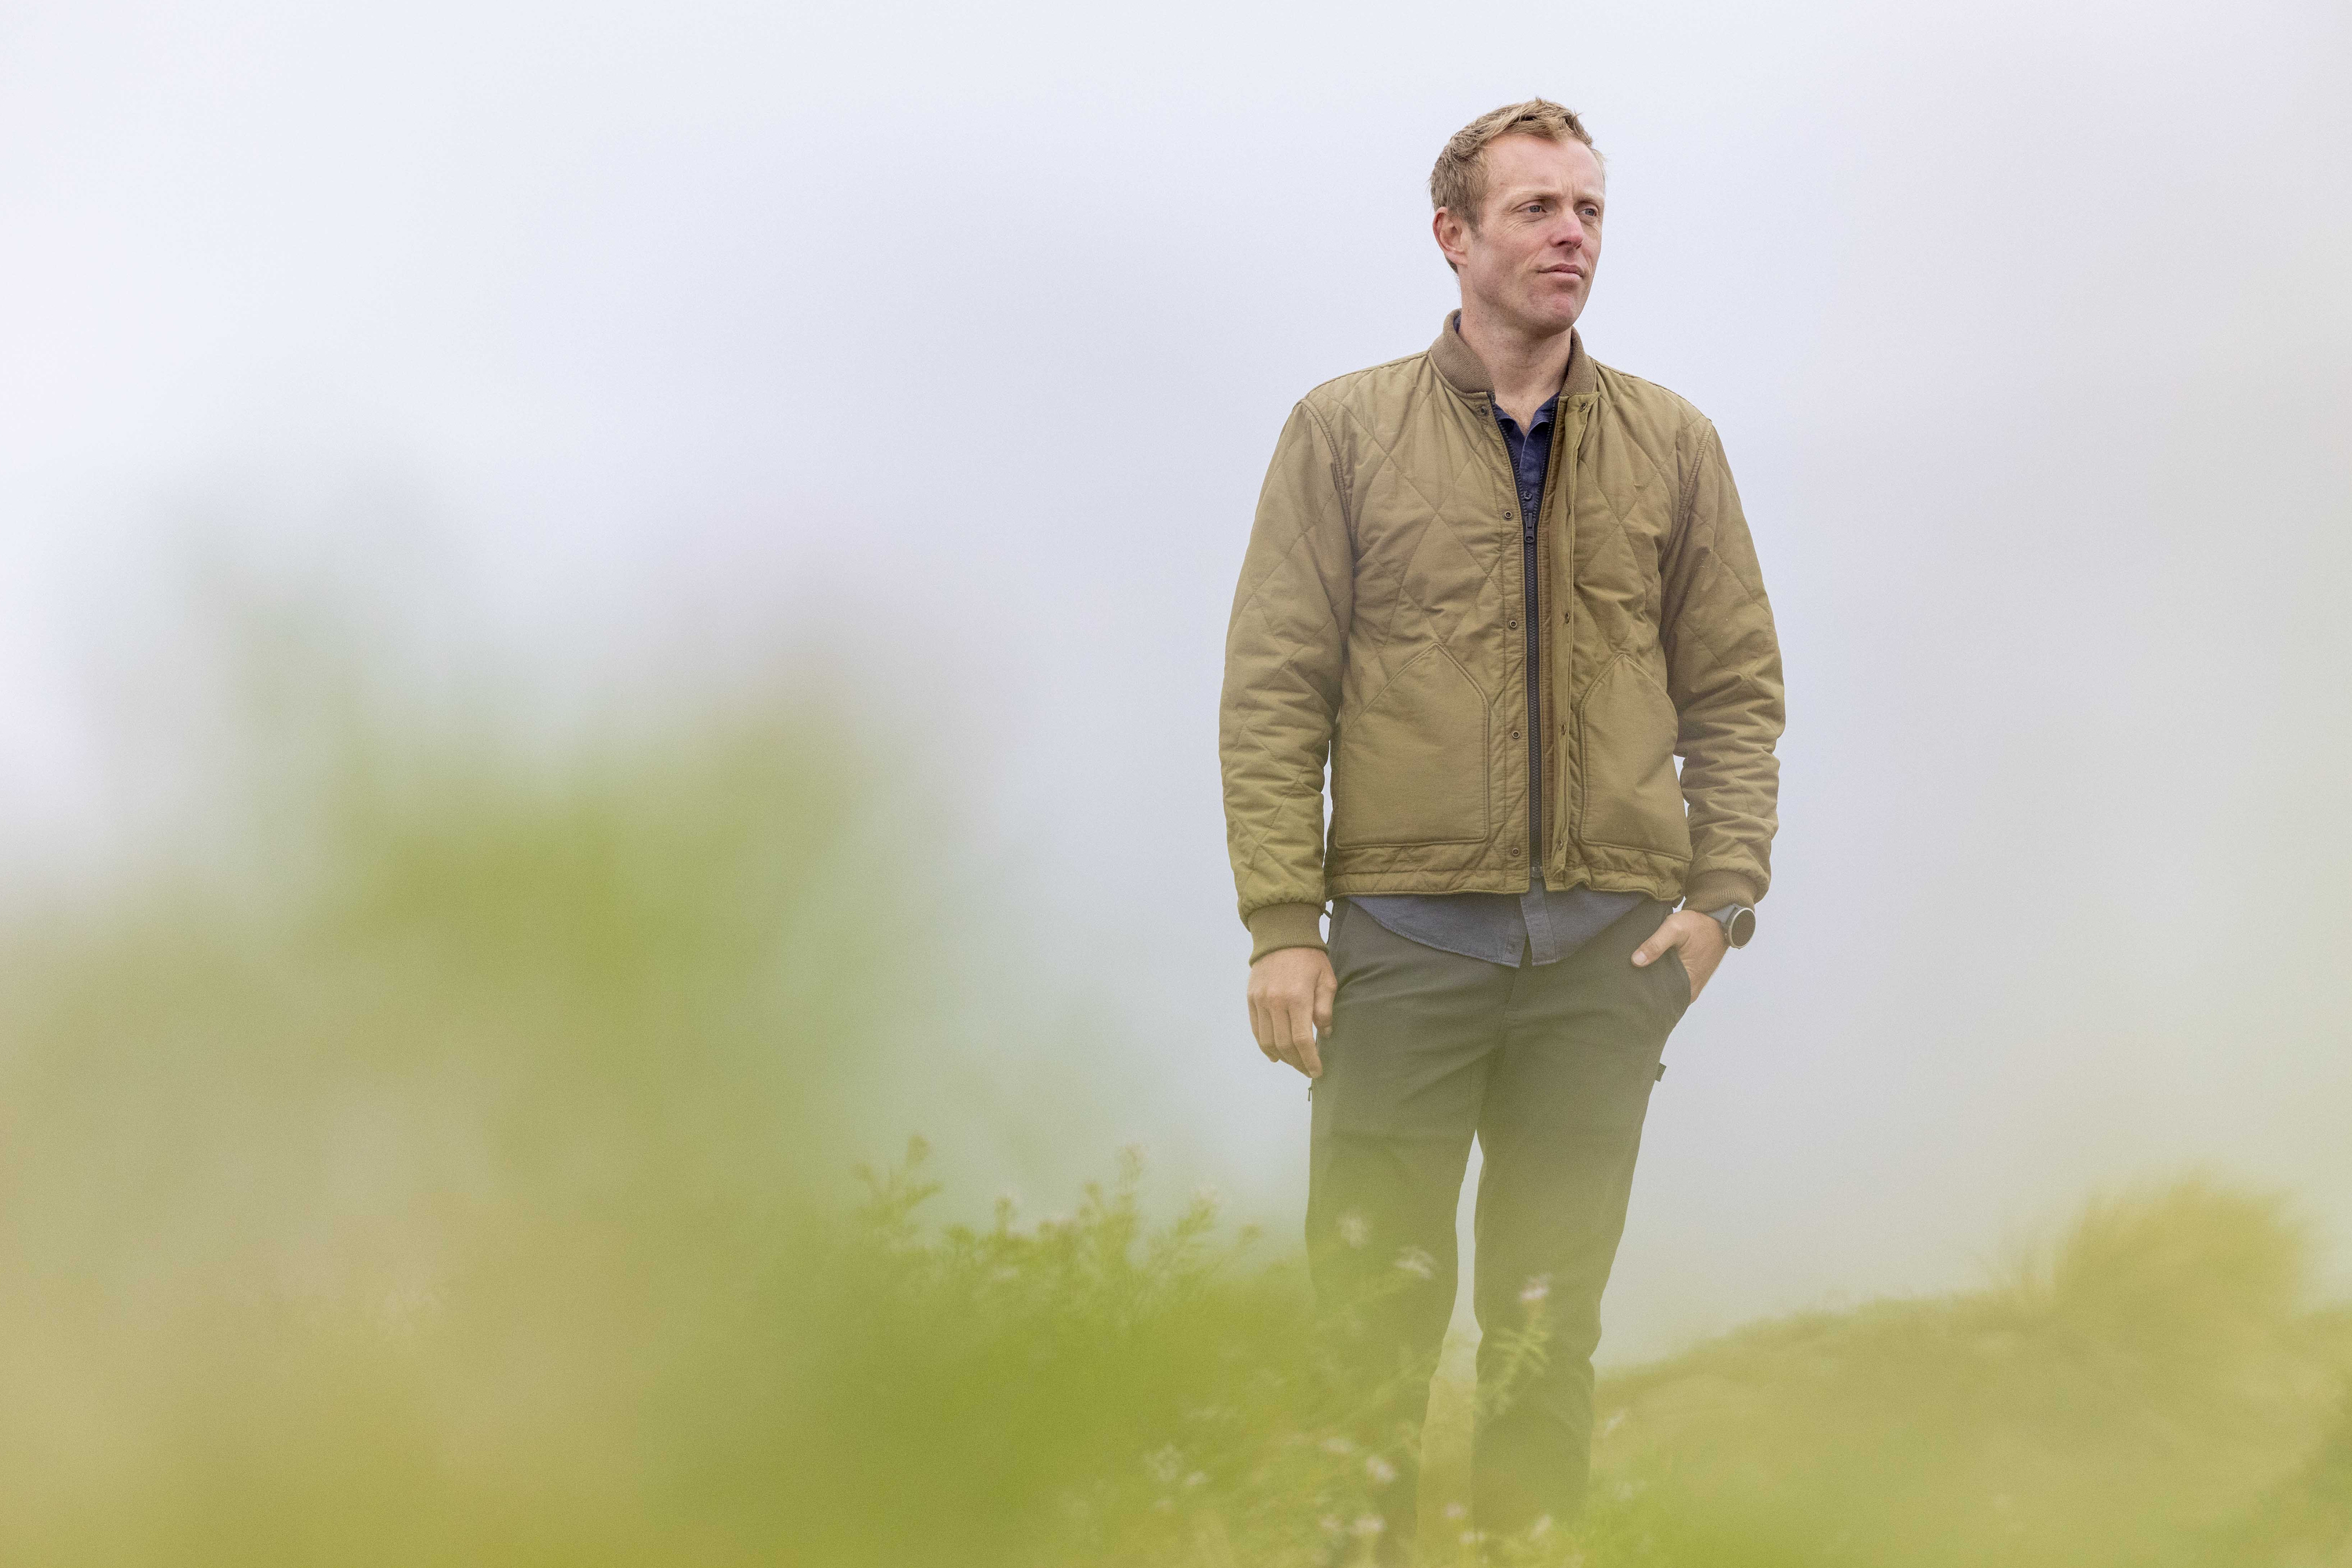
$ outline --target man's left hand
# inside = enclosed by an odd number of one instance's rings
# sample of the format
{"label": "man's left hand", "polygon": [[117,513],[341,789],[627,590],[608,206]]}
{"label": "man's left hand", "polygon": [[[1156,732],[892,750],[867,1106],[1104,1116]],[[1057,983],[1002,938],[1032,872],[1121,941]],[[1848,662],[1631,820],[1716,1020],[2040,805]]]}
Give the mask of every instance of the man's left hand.
{"label": "man's left hand", "polygon": [[1632,962],[1637,966],[1645,966],[1662,958],[1668,950],[1679,948],[1689,979],[1694,1003],[1727,952],[1727,940],[1722,924],[1710,915],[1685,909],[1671,913],[1654,932],[1633,952]]}

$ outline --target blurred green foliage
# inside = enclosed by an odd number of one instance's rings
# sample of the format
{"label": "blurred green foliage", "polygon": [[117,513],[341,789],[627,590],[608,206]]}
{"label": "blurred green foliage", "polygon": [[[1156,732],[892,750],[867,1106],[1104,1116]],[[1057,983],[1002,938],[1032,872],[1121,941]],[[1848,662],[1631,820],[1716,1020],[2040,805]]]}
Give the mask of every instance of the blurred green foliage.
{"label": "blurred green foliage", "polygon": [[1040,1550],[1190,1555],[1199,1499],[1258,1485],[1251,1531],[1316,1536],[1364,1461],[1325,1445],[1296,1268],[1237,1267],[1202,1204],[1148,1232],[1132,1169],[1062,1221],[922,1230],[912,1169],[877,1177],[861,1208],[848,1173],[946,1004],[923,973],[939,903],[915,869],[939,854],[884,760],[821,704],[697,716],[556,753],[370,714],[329,681],[329,700],[276,704],[303,732],[268,735],[250,815],[206,826],[238,852],[11,925],[0,1023],[0,1562],[52,1563],[1010,1563]]}
{"label": "blurred green foliage", "polygon": [[1590,1533],[1607,1562],[2100,1565],[2337,1563],[2352,1546],[2352,1490],[2323,1458],[2352,1438],[2344,1397],[2352,1387],[2352,1317],[2306,1309],[2310,1242],[2280,1201],[2193,1175],[2095,1200],[2049,1248],[2026,1258],[1993,1288],[1930,1300],[1895,1300],[1759,1325],[1606,1383],[1601,1458],[1610,1475]]}
{"label": "blurred green foliage", "polygon": [[[933,1225],[921,1152],[856,1186],[845,1173],[895,1117],[894,1091],[944,1008],[988,1004],[927,985],[919,857],[937,856],[883,756],[822,704],[698,714],[552,752],[341,710],[274,759],[211,872],[179,871],[15,921],[0,942],[0,1561],[34,1564],[635,1563],[1298,1565],[1362,1560],[1384,1460],[1332,1391],[1294,1256],[1223,1231],[1207,1202],[1149,1224],[1132,1163],[1061,1220]],[[2352,1546],[2351,1323],[2305,1305],[2306,1241],[2273,1201],[2196,1180],[2100,1203],[2042,1260],[1985,1291],[1761,1325],[1603,1384],[1602,1479],[1580,1529],[1490,1548],[1499,1560],[1604,1564],[2340,1564]],[[1430,1561],[1467,1561],[1457,1502],[1468,1391],[1442,1387],[1421,1542]]]}

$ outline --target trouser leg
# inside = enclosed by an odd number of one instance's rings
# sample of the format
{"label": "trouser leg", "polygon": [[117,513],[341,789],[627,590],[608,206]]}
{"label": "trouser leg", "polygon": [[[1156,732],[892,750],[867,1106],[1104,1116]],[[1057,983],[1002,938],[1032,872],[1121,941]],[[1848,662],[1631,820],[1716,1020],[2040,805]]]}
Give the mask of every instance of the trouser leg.
{"label": "trouser leg", "polygon": [[1461,1183],[1514,970],[1424,947],[1394,934],[1342,901],[1330,945],[1339,988],[1313,1100],[1307,1239],[1320,1323],[1355,1390],[1386,1386],[1389,1395],[1367,1415],[1361,1434],[1396,1475],[1381,1490],[1385,1550],[1400,1552],[1414,1534],[1420,1429],[1454,1299],[1457,1276],[1455,1218]]}
{"label": "trouser leg", "polygon": [[[1580,1510],[1590,1468],[1594,1353],[1601,1333],[1600,1303],[1622,1230],[1644,1116],[1666,1038],[1688,1004],[1688,975],[1676,956],[1637,969],[1629,957],[1669,911],[1655,900],[1636,908],[1560,963],[1518,970],[1503,1040],[1486,1078],[1477,1131],[1484,1159],[1476,1207],[1474,1300],[1480,1326],[1481,1415],[1474,1443],[1474,1520],[1482,1531],[1512,1534],[1547,1515],[1563,1525]],[[1532,1320],[1545,1334],[1538,1356],[1516,1351]]]}

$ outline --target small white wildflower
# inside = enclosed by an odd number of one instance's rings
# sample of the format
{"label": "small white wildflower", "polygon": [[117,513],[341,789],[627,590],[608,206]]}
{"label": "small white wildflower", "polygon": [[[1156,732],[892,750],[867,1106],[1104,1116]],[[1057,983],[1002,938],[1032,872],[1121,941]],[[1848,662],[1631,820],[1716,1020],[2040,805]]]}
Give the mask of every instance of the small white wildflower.
{"label": "small white wildflower", "polygon": [[1433,1277],[1435,1268],[1433,1260],[1427,1252],[1416,1247],[1408,1247],[1400,1252],[1395,1265],[1399,1269],[1418,1279],[1425,1280]]}
{"label": "small white wildflower", "polygon": [[1327,1515],[1322,1517],[1318,1522],[1321,1529],[1328,1533],[1339,1533],[1345,1529],[1342,1521],[1337,1515]]}
{"label": "small white wildflower", "polygon": [[1211,1479],[1206,1472],[1196,1470],[1185,1477],[1183,1486],[1189,1489],[1197,1489],[1207,1484]]}
{"label": "small white wildflower", "polygon": [[1325,1439],[1321,1446],[1326,1452],[1338,1456],[1347,1456],[1354,1453],[1354,1446],[1350,1440],[1341,1436],[1332,1436]]}
{"label": "small white wildflower", "polygon": [[1182,1469],[1182,1456],[1180,1450],[1171,1445],[1143,1456],[1144,1466],[1152,1478],[1162,1485],[1172,1485]]}
{"label": "small white wildflower", "polygon": [[1615,1483],[1611,1489],[1614,1500],[1621,1502],[1629,1502],[1638,1494],[1640,1488],[1634,1482],[1628,1480],[1622,1480]]}
{"label": "small white wildflower", "polygon": [[1444,1517],[1450,1521],[1459,1521],[1466,1517],[1467,1511],[1465,1506],[1459,1502],[1448,1503],[1443,1510]]}
{"label": "small white wildflower", "polygon": [[1347,1246],[1359,1248],[1366,1245],[1370,1237],[1370,1228],[1367,1221],[1360,1214],[1350,1213],[1339,1219],[1338,1227],[1340,1237]]}
{"label": "small white wildflower", "polygon": [[1527,1531],[1528,1537],[1530,1541],[1541,1540],[1549,1533],[1553,1526],[1552,1517],[1547,1513],[1538,1518]]}
{"label": "small white wildflower", "polygon": [[1538,1305],[1549,1298],[1549,1275],[1538,1275],[1529,1279],[1519,1293],[1519,1300],[1523,1306],[1532,1308]]}
{"label": "small white wildflower", "polygon": [[1378,1515],[1366,1514],[1359,1517],[1352,1525],[1352,1533],[1360,1538],[1370,1539],[1380,1535],[1385,1530],[1385,1521]]}
{"label": "small white wildflower", "polygon": [[1629,1413],[1626,1408],[1620,1408],[1612,1414],[1601,1429],[1600,1435],[1604,1437],[1615,1432],[1625,1421]]}
{"label": "small white wildflower", "polygon": [[1366,1472],[1375,1485],[1385,1487],[1395,1480],[1397,1472],[1393,1465],[1379,1455],[1372,1455],[1366,1459]]}

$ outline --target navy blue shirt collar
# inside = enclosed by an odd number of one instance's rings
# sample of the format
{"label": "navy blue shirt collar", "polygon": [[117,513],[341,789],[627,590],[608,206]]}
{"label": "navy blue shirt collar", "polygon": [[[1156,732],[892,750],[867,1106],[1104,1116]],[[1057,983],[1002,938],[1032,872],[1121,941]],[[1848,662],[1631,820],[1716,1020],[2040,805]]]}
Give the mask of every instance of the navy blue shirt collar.
{"label": "navy blue shirt collar", "polygon": [[1497,401],[1493,407],[1495,417],[1508,434],[1525,437],[1551,423],[1555,415],[1559,395],[1556,394],[1535,411],[1525,431],[1521,431],[1515,421],[1503,409]]}
{"label": "navy blue shirt collar", "polygon": [[1523,524],[1528,538],[1532,537],[1539,510],[1549,458],[1559,395],[1554,395],[1532,415],[1525,433],[1497,403],[1492,410],[1504,437],[1514,471]]}

